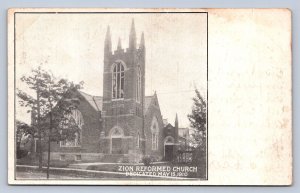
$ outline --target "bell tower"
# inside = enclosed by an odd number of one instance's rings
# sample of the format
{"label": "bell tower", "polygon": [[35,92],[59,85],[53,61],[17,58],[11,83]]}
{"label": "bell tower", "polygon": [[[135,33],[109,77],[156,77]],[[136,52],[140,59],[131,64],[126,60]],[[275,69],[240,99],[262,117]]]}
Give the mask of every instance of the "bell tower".
{"label": "bell tower", "polygon": [[137,46],[137,41],[134,20],[132,20],[129,36],[129,47],[125,49],[122,46],[121,40],[119,37],[116,50],[112,51],[111,30],[109,26],[107,28],[104,45],[104,60],[103,83],[103,105],[102,109],[103,125],[103,130],[104,136],[100,145],[104,146],[103,150],[105,154],[118,154],[129,155],[133,154],[136,156],[142,154],[144,146],[144,114],[143,110],[145,94],[145,45],[144,34],[142,33],[139,46]]}

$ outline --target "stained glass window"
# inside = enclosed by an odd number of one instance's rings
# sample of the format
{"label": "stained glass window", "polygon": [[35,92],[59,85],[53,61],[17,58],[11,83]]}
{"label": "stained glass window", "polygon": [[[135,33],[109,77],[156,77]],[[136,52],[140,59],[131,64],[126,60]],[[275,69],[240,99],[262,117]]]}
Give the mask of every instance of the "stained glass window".
{"label": "stained glass window", "polygon": [[124,67],[122,63],[121,62],[117,62],[114,67],[113,69],[112,86],[112,98],[115,99],[124,98]]}

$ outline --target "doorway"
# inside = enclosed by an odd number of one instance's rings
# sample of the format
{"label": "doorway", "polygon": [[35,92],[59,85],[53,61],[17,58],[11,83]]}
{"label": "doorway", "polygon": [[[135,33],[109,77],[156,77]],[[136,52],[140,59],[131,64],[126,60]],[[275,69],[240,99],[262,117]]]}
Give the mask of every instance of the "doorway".
{"label": "doorway", "polygon": [[175,142],[173,137],[171,136],[167,136],[164,140],[164,160],[167,161],[171,161],[175,158],[174,153],[175,149],[174,145],[175,145],[174,141]]}
{"label": "doorway", "polygon": [[114,154],[121,154],[122,152],[122,138],[112,138],[112,146],[111,153]]}
{"label": "doorway", "polygon": [[122,143],[122,139],[124,138],[124,134],[123,129],[122,129],[119,127],[113,127],[115,128],[111,129],[110,134],[110,153],[113,154],[121,154],[123,153],[122,148],[123,150]]}
{"label": "doorway", "polygon": [[165,149],[164,147],[165,151],[165,160],[168,161],[172,161],[173,159],[173,145],[165,145]]}

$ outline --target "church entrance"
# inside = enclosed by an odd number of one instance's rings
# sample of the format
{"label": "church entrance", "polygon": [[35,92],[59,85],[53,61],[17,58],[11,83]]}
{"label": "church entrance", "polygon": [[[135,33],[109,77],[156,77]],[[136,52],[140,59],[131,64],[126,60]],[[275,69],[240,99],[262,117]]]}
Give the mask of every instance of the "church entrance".
{"label": "church entrance", "polygon": [[121,154],[122,152],[122,139],[120,138],[112,138],[112,146],[111,153],[114,154]]}
{"label": "church entrance", "polygon": [[174,147],[175,143],[174,142],[174,138],[170,136],[167,136],[164,140],[164,160],[167,161],[172,161],[174,158],[174,151],[175,151]]}
{"label": "church entrance", "polygon": [[123,130],[122,129],[118,127],[114,127],[110,132],[110,153],[113,154],[120,154],[124,153],[122,151],[122,139],[124,136]]}
{"label": "church entrance", "polygon": [[172,161],[173,159],[173,145],[165,145],[165,160],[168,161]]}

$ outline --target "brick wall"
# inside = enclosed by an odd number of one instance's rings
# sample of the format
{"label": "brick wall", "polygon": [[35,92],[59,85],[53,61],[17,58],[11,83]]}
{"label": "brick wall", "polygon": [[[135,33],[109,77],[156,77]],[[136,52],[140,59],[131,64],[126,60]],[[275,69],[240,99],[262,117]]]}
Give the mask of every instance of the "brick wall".
{"label": "brick wall", "polygon": [[101,125],[99,112],[98,112],[78,93],[77,92],[76,96],[80,98],[80,103],[78,107],[78,109],[82,114],[84,120],[84,124],[82,129],[81,138],[81,147],[60,147],[60,143],[53,142],[51,145],[51,152],[67,152],[94,153],[99,153],[100,151],[100,142],[99,144]]}
{"label": "brick wall", "polygon": [[[164,151],[163,142],[164,138],[163,133],[163,122],[161,113],[158,105],[155,105],[152,101],[146,113],[145,118],[145,134],[146,138],[145,145],[145,154],[148,155],[154,156],[156,159],[161,160],[163,157],[163,149]],[[152,139],[151,124],[154,116],[155,118],[156,116],[158,123],[159,130],[158,141],[158,149],[156,150],[152,150]],[[153,100],[157,100],[156,98]]]}
{"label": "brick wall", "polygon": [[[104,57],[103,93],[103,127],[104,135],[100,143],[103,148],[101,150],[102,153],[110,153],[111,143],[110,132],[115,127],[119,127],[124,131],[124,136],[122,139],[122,153],[127,154],[131,154],[134,158],[136,154],[143,154],[143,143],[141,142],[139,148],[137,144],[137,137],[139,133],[141,138],[143,138],[143,119],[142,108],[143,101],[139,102],[141,103],[136,102],[136,91],[137,73],[138,65],[140,65],[142,74],[142,86],[141,93],[142,99],[144,101],[145,90],[144,92],[145,73],[144,69],[145,63],[145,57],[144,50],[138,49],[119,49],[111,53],[106,53]],[[116,100],[112,100],[112,69],[115,61],[120,60],[125,63],[124,92],[124,99]]]}

